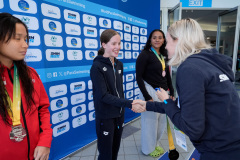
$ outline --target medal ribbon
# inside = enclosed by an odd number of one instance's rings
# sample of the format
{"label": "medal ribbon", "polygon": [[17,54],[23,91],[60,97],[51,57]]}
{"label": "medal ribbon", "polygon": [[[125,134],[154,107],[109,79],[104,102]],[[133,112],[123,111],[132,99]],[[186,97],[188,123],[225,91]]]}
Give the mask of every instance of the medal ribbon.
{"label": "medal ribbon", "polygon": [[14,73],[13,90],[13,101],[12,103],[10,96],[9,98],[9,102],[11,106],[11,108],[12,114],[10,111],[9,114],[12,120],[13,126],[16,126],[21,124],[20,119],[20,111],[21,99],[21,95],[20,84],[19,79],[18,70],[15,64],[14,65]]}
{"label": "medal ribbon", "polygon": [[[165,60],[164,60],[164,57],[160,54],[160,56],[158,54],[156,51],[152,46],[151,49],[155,54],[156,55],[162,65],[162,69],[163,69],[163,71],[165,71],[165,68],[166,66],[165,66]],[[160,57],[161,56],[161,57]]]}
{"label": "medal ribbon", "polygon": [[169,145],[169,149],[171,150],[175,149],[175,148],[172,135],[171,131],[170,126],[167,115],[166,114],[167,124],[167,130]]}

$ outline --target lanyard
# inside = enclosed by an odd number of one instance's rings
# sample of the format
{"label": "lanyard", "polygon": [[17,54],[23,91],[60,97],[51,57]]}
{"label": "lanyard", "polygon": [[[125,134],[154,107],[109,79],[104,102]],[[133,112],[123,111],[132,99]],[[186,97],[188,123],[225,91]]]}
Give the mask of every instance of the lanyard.
{"label": "lanyard", "polygon": [[[162,69],[163,69],[163,71],[165,71],[165,61],[162,55],[160,54],[160,56],[158,54],[156,51],[152,46],[151,49],[155,54],[159,60],[162,65]],[[161,57],[160,57],[161,56]]]}
{"label": "lanyard", "polygon": [[167,115],[166,114],[167,126],[167,131],[169,144],[169,148],[170,150],[174,150],[175,148],[173,139],[171,131],[170,126]]}
{"label": "lanyard", "polygon": [[13,126],[19,125],[21,124],[20,119],[20,113],[21,97],[21,93],[19,79],[18,70],[15,64],[14,65],[14,72],[13,89],[13,102],[12,102],[10,97],[8,95],[9,102],[11,106],[11,108],[12,114],[10,111],[9,114],[12,120]]}

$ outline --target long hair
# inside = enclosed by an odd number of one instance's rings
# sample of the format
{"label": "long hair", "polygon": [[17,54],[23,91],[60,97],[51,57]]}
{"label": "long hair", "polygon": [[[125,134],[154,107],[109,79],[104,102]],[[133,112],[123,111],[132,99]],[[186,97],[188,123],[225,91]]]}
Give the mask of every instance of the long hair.
{"label": "long hair", "polygon": [[[101,35],[100,38],[101,45],[103,44],[101,43],[105,43],[105,44],[109,42],[112,37],[116,35],[118,35],[120,34],[116,31],[112,29],[106,29],[108,30],[104,30]],[[103,55],[105,51],[103,47],[101,46],[101,47],[98,51],[98,55]]]}
{"label": "long hair", "polygon": [[144,50],[149,50],[151,47],[151,39],[154,32],[161,32],[163,36],[164,41],[162,45],[159,50],[160,52],[163,56],[167,56],[167,50],[165,49],[166,45],[166,40],[165,35],[163,31],[159,29],[154,29],[156,30],[153,30],[150,34],[145,46],[144,47],[143,51]]}
{"label": "long hair", "polygon": [[205,37],[203,31],[200,26],[195,20],[188,18],[187,19],[183,19],[176,22],[171,25],[168,29],[168,33],[171,37],[173,40],[177,40],[176,48],[175,49],[175,53],[169,62],[169,65],[174,66],[178,66],[188,57],[194,54],[200,53],[199,52],[203,49],[211,49],[211,46],[206,42]]}
{"label": "long hair", "polygon": [[[17,23],[21,24],[26,28],[27,34],[27,42],[29,41],[28,30],[26,25],[19,19],[15,17],[8,13],[0,13],[0,44],[8,43],[15,36],[16,26]],[[25,94],[25,97],[21,97],[26,99],[28,110],[31,109],[30,106],[35,103],[34,102],[32,95],[34,90],[32,80],[30,74],[30,72],[24,60],[19,60],[21,61],[14,61],[18,69],[19,79],[20,77],[22,88]],[[3,75],[3,69],[4,69],[0,61],[0,115],[5,123],[9,125],[10,125],[8,117],[8,111],[12,111],[10,109],[10,105],[8,101],[8,97],[6,89],[2,79]]]}

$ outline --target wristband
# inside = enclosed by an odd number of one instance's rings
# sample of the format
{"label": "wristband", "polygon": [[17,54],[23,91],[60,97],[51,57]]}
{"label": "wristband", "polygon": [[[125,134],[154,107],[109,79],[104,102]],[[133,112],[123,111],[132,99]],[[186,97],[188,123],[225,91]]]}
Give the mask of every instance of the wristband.
{"label": "wristband", "polygon": [[155,88],[156,92],[158,89],[160,92],[160,88]]}
{"label": "wristband", "polygon": [[162,101],[166,104],[168,103],[166,100]]}

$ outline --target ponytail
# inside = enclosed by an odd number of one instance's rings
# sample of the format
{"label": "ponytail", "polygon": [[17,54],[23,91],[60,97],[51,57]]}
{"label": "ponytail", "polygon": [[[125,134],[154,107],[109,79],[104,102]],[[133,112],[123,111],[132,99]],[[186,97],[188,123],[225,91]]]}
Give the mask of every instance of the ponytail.
{"label": "ponytail", "polygon": [[102,46],[98,51],[98,55],[103,55],[104,53],[104,48]]}

